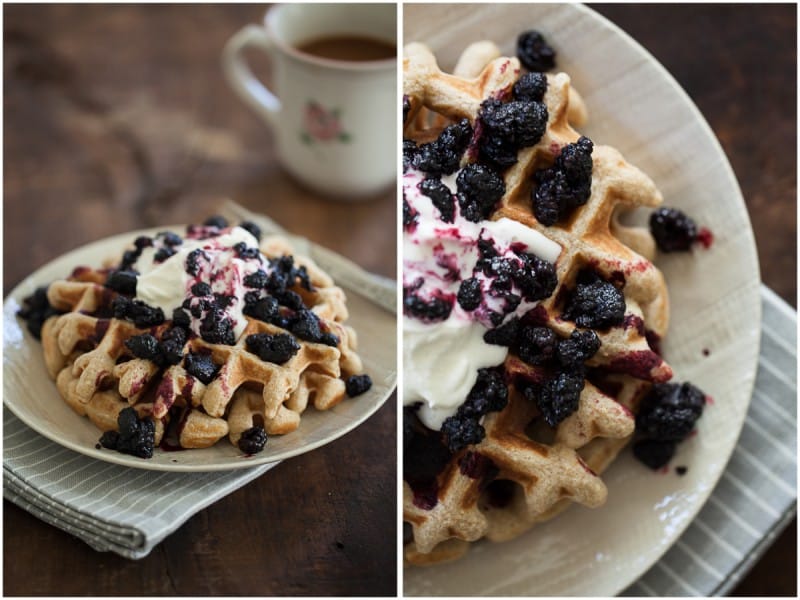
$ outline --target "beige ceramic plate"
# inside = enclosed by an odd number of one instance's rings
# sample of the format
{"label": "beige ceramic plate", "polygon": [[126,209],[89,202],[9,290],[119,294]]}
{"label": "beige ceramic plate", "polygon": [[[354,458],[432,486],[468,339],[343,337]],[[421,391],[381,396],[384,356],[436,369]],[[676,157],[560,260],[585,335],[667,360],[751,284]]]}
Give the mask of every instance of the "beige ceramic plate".
{"label": "beige ceramic plate", "polygon": [[514,55],[516,35],[525,29],[539,29],[558,52],[558,68],[568,73],[589,107],[590,122],[582,131],[596,142],[616,146],[628,160],[650,175],[662,191],[667,205],[679,207],[712,230],[716,238],[711,250],[657,258],[668,281],[672,305],[672,326],[663,349],[679,380],[692,380],[715,399],[699,422],[697,435],[681,445],[672,466],[687,465],[688,474],[654,473],[636,462],[627,450],[603,477],[610,489],[605,507],[592,510],[576,506],[513,541],[501,544],[477,543],[464,560],[431,568],[405,569],[405,592],[409,595],[614,595],[632,583],[669,548],[701,508],[724,469],[743,424],[755,377],[760,328],[759,277],[756,252],[749,220],[735,177],[711,130],[684,92],[654,58],[617,27],[590,10],[578,5],[406,5],[404,11],[405,42],[420,41],[430,44],[445,69],[452,68],[464,45],[486,38],[496,42],[506,54]]}
{"label": "beige ceramic plate", "polygon": [[[138,468],[168,471],[212,471],[245,468],[280,460],[304,453],[337,439],[363,422],[385,402],[396,385],[396,318],[394,314],[346,288],[350,318],[348,322],[359,334],[359,351],[366,371],[372,377],[373,387],[364,395],[343,401],[333,409],[322,412],[310,408],[302,415],[300,427],[288,435],[271,437],[262,453],[246,457],[225,438],[209,449],[166,452],[157,448],[153,458],[146,460],[95,447],[101,433],[88,419],[77,415],[61,398],[44,365],[41,343],[30,335],[24,322],[15,316],[22,299],[32,293],[35,288],[68,275],[76,265],[100,266],[104,259],[118,257],[137,235],[150,234],[167,229],[182,231],[183,227],[162,228],[124,234],[93,243],[62,256],[43,267],[19,284],[7,298],[4,307],[4,360],[3,401],[14,414],[38,433],[68,448],[97,459]],[[352,267],[355,280],[366,275]]]}

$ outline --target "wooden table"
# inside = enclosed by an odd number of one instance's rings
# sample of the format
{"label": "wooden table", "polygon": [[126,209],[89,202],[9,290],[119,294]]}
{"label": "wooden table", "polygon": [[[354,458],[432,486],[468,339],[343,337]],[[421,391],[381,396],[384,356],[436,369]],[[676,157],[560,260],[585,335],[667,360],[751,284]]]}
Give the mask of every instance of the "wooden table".
{"label": "wooden table", "polygon": [[[654,55],[678,81],[697,105],[718,137],[734,169],[749,211],[759,253],[762,281],[796,309],[797,270],[796,255],[796,160],[796,9],[794,5],[719,5],[590,5],[622,28]],[[795,519],[731,594],[739,596],[795,596],[797,592],[797,524]]]}
{"label": "wooden table", "polygon": [[[289,180],[277,165],[270,132],[231,92],[220,71],[220,52],[225,41],[243,25],[261,20],[264,6],[5,6],[5,164],[4,283],[6,292],[34,269],[74,247],[106,236],[147,226],[198,221],[212,214],[222,198],[230,197],[247,207],[268,214],[287,229],[352,258],[367,269],[394,278],[396,271],[395,189],[358,205],[323,200]],[[96,552],[80,541],[4,501],[4,592],[13,595],[394,595],[396,590],[396,399],[393,395],[380,411],[359,428],[330,445],[285,462],[262,477],[197,514],[140,562]],[[268,72],[266,63],[255,57],[260,72]]]}
{"label": "wooden table", "polygon": [[[286,227],[347,255],[373,271],[394,275],[394,206],[391,192],[371,203],[350,206],[321,200],[294,184],[277,167],[269,133],[228,89],[218,68],[221,44],[244,23],[258,21],[264,9],[258,6],[146,7],[114,6],[5,6],[5,18],[5,266],[4,283],[7,290],[40,264],[87,241],[143,226],[195,220],[211,212],[221,196],[230,196],[248,207],[268,213]],[[282,464],[267,475],[198,514],[144,560],[136,562],[93,552],[86,545],[4,502],[5,586],[6,594],[370,594],[393,593],[395,577],[394,547],[389,531],[394,531],[394,400],[363,426],[332,445]],[[796,306],[796,152],[795,6],[599,6],[593,7],[626,30],[659,59],[691,95],[719,137],[737,175],[753,221],[764,282]],[[794,595],[796,591],[796,523],[792,523],[736,590],[735,594]],[[315,481],[315,501],[297,502],[299,481]],[[259,507],[271,525],[235,518],[248,507]]]}

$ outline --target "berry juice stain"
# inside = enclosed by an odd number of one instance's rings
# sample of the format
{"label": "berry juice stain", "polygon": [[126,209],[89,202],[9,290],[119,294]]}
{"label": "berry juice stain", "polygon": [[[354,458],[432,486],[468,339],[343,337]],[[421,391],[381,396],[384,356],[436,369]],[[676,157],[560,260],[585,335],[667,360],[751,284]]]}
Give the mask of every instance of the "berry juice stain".
{"label": "berry juice stain", "polygon": [[714,240],[714,236],[712,232],[706,227],[701,227],[698,232],[696,237],[696,241],[703,246],[704,249],[709,249],[713,244]]}

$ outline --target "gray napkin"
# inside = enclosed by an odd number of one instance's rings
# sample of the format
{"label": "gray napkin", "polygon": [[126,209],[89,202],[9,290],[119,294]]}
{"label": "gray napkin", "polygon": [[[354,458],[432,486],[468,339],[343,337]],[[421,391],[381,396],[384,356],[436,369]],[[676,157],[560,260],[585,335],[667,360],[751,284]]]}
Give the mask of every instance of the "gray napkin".
{"label": "gray napkin", "polygon": [[[112,551],[125,557],[137,559],[145,556],[162,540],[177,529],[194,514],[263,474],[279,463],[273,463],[244,470],[201,473],[175,473],[140,470],[98,461],[60,446],[37,434],[4,407],[3,414],[3,496],[41,519],[81,539],[98,551]],[[396,286],[394,281],[367,273],[349,261],[304,239],[286,235],[275,223],[263,216],[254,214],[229,201],[222,213],[233,221],[249,220],[256,222],[264,233],[279,233],[289,238],[296,251],[312,258],[339,283],[394,312],[396,304]]]}
{"label": "gray napkin", "polygon": [[797,486],[797,392],[796,377],[797,355],[797,313],[770,290],[761,286],[763,311],[760,355],[754,393],[740,438],[720,481],[700,513],[672,548],[646,573],[621,595],[628,596],[716,596],[729,593],[796,514]]}

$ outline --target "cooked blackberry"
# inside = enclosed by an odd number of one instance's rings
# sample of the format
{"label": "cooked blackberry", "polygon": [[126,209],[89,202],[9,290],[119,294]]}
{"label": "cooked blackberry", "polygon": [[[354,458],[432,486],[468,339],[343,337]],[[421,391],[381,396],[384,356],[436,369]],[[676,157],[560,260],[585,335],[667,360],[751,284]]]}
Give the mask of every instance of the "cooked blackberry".
{"label": "cooked blackberry", "polygon": [[225,309],[230,306],[236,301],[236,297],[232,295],[223,294],[219,293],[213,293],[214,301],[219,308]]}
{"label": "cooked blackberry", "polygon": [[245,242],[240,242],[235,244],[233,248],[238,257],[244,260],[253,259],[257,259],[260,253],[258,247],[248,247]]}
{"label": "cooked blackberry", "polygon": [[243,311],[245,315],[251,316],[259,320],[269,323],[273,322],[276,317],[280,316],[278,301],[274,298],[269,296],[258,300],[252,304],[246,303]]}
{"label": "cooked blackberry", "polygon": [[487,344],[491,344],[509,347],[515,344],[518,335],[520,330],[520,322],[517,317],[513,317],[503,324],[493,329],[489,330],[484,334],[483,339]]}
{"label": "cooked blackberry", "polygon": [[414,159],[417,153],[417,145],[415,141],[410,139],[403,139],[403,173],[407,172],[409,168],[413,166]]}
{"label": "cooked blackberry", "polygon": [[499,172],[503,172],[518,162],[518,148],[504,138],[495,136],[493,137],[487,135],[481,137],[478,152],[478,156],[479,160],[495,169]]}
{"label": "cooked blackberry", "polygon": [[134,241],[134,245],[136,249],[140,251],[147,247],[151,247],[153,244],[153,239],[148,236],[138,236]]}
{"label": "cooked blackberry", "polygon": [[131,295],[135,295],[138,275],[135,271],[112,271],[109,275],[105,285],[107,287],[122,294]]}
{"label": "cooked blackberry", "polygon": [[480,282],[477,278],[473,277],[461,281],[457,296],[457,300],[462,309],[466,311],[472,311],[480,306],[482,299],[482,295]]}
{"label": "cooked blackberry", "polygon": [[456,182],[458,192],[457,196],[462,216],[468,220],[476,223],[489,217],[505,192],[505,185],[501,177],[488,166],[473,163],[466,166],[458,174]]}
{"label": "cooked blackberry", "polygon": [[404,197],[403,202],[403,224],[405,229],[411,228],[410,227],[415,224],[418,218],[418,212],[412,208]]}
{"label": "cooked blackberry", "polygon": [[180,363],[183,357],[183,348],[185,344],[187,336],[186,332],[179,327],[173,327],[162,334],[160,345],[160,352],[164,365],[174,365]]}
{"label": "cooked blackberry", "polygon": [[520,34],[517,39],[517,56],[524,67],[530,71],[539,72],[549,71],[555,67],[555,61],[556,53],[554,49],[548,45],[541,33],[535,30],[530,30]]}
{"label": "cooked blackberry", "polygon": [[300,346],[292,336],[288,334],[250,334],[245,340],[247,349],[251,352],[259,356],[261,360],[278,364],[283,364],[295,356],[300,349]]}
{"label": "cooked blackberry", "polygon": [[667,465],[674,455],[676,450],[676,443],[672,441],[666,441],[643,439],[634,443],[633,448],[634,456],[641,462],[655,471]]}
{"label": "cooked blackberry", "polygon": [[124,345],[128,348],[135,357],[150,360],[155,362],[160,354],[159,343],[156,337],[150,334],[142,334],[144,335],[133,336],[124,341]]}
{"label": "cooked blackberry", "polygon": [[120,411],[117,420],[119,432],[107,432],[100,438],[100,442],[104,447],[142,458],[152,458],[155,442],[155,424],[149,417],[139,419],[135,409],[130,406]]}
{"label": "cooked blackberry", "polygon": [[518,81],[514,85],[512,89],[513,97],[518,100],[524,100],[540,102],[542,101],[547,89],[547,79],[544,74],[536,72],[530,72],[522,75]]}
{"label": "cooked blackberry", "polygon": [[41,339],[41,329],[43,324],[48,318],[62,313],[50,305],[47,295],[48,286],[43,286],[36,289],[33,294],[27,297],[22,300],[22,305],[17,314],[26,321],[29,332],[37,339]]}
{"label": "cooked blackberry", "polygon": [[449,316],[452,309],[453,303],[442,298],[434,297],[427,301],[413,294],[404,294],[404,314],[418,318],[424,321],[432,322],[446,320]]}
{"label": "cooked blackberry", "polygon": [[611,283],[598,279],[590,283],[578,283],[567,303],[562,318],[576,322],[579,327],[602,329],[623,324],[626,307],[624,295]]}
{"label": "cooked blackberry", "polygon": [[515,349],[521,360],[532,365],[543,365],[551,363],[557,352],[559,338],[553,331],[545,327],[540,327],[524,326],[519,331],[515,345]]}
{"label": "cooked blackberry", "polygon": [[593,163],[592,159],[593,143],[583,135],[577,142],[564,146],[552,167],[536,172],[534,178],[538,185],[532,190],[532,203],[534,215],[542,225],[550,226],[568,217],[574,209],[586,203],[591,195],[591,175]]}
{"label": "cooked blackberry", "polygon": [[360,375],[352,375],[345,380],[346,390],[348,397],[354,397],[362,394],[368,391],[372,386],[372,380],[368,374],[364,374]]}
{"label": "cooked blackberry", "polygon": [[650,439],[662,441],[682,441],[692,430],[697,420],[702,414],[705,403],[705,394],[690,383],[686,382],[682,384],[673,383],[655,384],[649,393],[642,401],[636,421],[637,431]]}
{"label": "cooked blackberry", "polygon": [[449,450],[454,453],[469,445],[480,443],[485,436],[485,431],[476,418],[470,417],[465,417],[451,416],[444,420],[441,428],[441,432],[443,436],[443,440]]}
{"label": "cooked blackberry", "polygon": [[555,265],[532,254],[523,253],[518,256],[522,259],[523,267],[515,270],[512,275],[515,282],[520,289],[524,298],[529,301],[535,301],[542,300],[551,296],[558,283]]}
{"label": "cooked blackberry", "polygon": [[204,251],[198,248],[191,251],[187,256],[185,263],[185,272],[193,277],[197,276],[200,270],[200,261],[202,260],[209,261],[208,257]]}
{"label": "cooked blackberry", "polygon": [[266,288],[270,294],[276,294],[285,290],[290,283],[287,275],[277,270],[273,270],[269,275]]}
{"label": "cooked blackberry", "polygon": [[453,223],[455,218],[455,201],[453,195],[448,187],[438,179],[430,178],[425,178],[419,185],[419,189],[422,194],[430,198],[434,207],[439,211],[439,219],[446,223]]}
{"label": "cooked blackberry", "polygon": [[204,226],[212,227],[216,227],[222,229],[228,227],[228,221],[223,217],[219,215],[214,216],[210,217],[203,222]]}
{"label": "cooked blackberry", "polygon": [[167,246],[172,247],[177,246],[182,244],[182,238],[178,235],[173,232],[169,231],[165,231],[163,232],[159,232],[156,237],[161,239],[162,242]]}
{"label": "cooked blackberry", "polygon": [[126,250],[123,254],[122,260],[118,266],[118,270],[130,270],[134,264],[139,258],[141,255],[141,249],[137,249],[135,250]]}
{"label": "cooked blackberry", "polygon": [[301,296],[295,292],[287,290],[277,293],[275,297],[278,301],[280,305],[286,306],[292,310],[297,311],[302,310],[305,306]]}
{"label": "cooked blackberry", "polygon": [[312,311],[304,308],[295,313],[289,322],[290,331],[300,339],[311,342],[320,342],[322,335],[319,317]]}
{"label": "cooked blackberry", "polygon": [[217,308],[208,310],[200,325],[200,335],[203,340],[209,343],[216,344],[234,345],[236,341],[232,323],[225,313]]}
{"label": "cooked blackberry", "polygon": [[562,339],[558,341],[556,355],[561,366],[569,370],[573,370],[582,368],[584,363],[592,357],[599,350],[601,343],[599,338],[594,331],[589,330],[585,331],[580,331],[576,329],[571,334],[570,339]]}
{"label": "cooked blackberry", "polygon": [[112,302],[112,310],[115,318],[131,320],[138,328],[142,329],[159,325],[165,321],[163,311],[157,307],[152,307],[139,300],[132,300],[124,296],[117,296]]}
{"label": "cooked blackberry", "polygon": [[[535,401],[545,420],[550,426],[555,427],[577,410],[581,392],[584,386],[584,380],[582,374],[574,374],[566,372],[560,372],[552,379],[546,382],[535,396]],[[526,388],[532,390],[535,388]]]}
{"label": "cooked blackberry", "polygon": [[157,250],[153,258],[154,262],[159,263],[163,262],[172,256],[175,255],[177,251],[173,247],[169,246],[165,246]]}
{"label": "cooked blackberry", "polygon": [[268,277],[267,273],[263,270],[260,269],[244,277],[243,283],[246,287],[260,289],[266,287],[268,281]]}
{"label": "cooked blackberry", "polygon": [[189,374],[195,377],[204,384],[207,385],[215,378],[219,370],[219,366],[215,365],[210,354],[194,353],[190,351],[184,358],[184,367]]}
{"label": "cooked blackberry", "polygon": [[194,284],[191,288],[191,292],[193,296],[200,297],[204,297],[212,295],[212,290],[211,286],[207,283],[203,282],[199,282]]}
{"label": "cooked blackberry", "polygon": [[465,401],[458,409],[457,416],[464,417],[474,417],[479,418],[489,412],[500,411],[508,404],[508,388],[503,372],[497,369],[489,368],[480,368],[478,372],[478,376]]}
{"label": "cooked blackberry", "polygon": [[688,251],[693,243],[697,238],[697,227],[694,221],[678,209],[663,207],[653,212],[650,216],[649,222],[650,230],[659,249],[664,252]]}
{"label": "cooked blackberry", "polygon": [[256,240],[260,242],[262,234],[261,228],[256,224],[250,221],[243,221],[239,226],[247,231],[256,238]]}
{"label": "cooked blackberry", "polygon": [[482,102],[478,115],[484,128],[480,137],[501,139],[516,150],[534,145],[540,140],[546,128],[548,116],[547,107],[540,102],[528,100],[514,100],[505,102],[492,98]]}
{"label": "cooked blackberry", "polygon": [[415,415],[418,406],[404,407],[404,442],[403,465],[403,478],[413,487],[429,484],[445,468],[451,457],[450,453],[442,442],[441,433],[428,430]]}
{"label": "cooked blackberry", "polygon": [[330,332],[324,332],[320,338],[320,343],[333,347],[338,347],[340,339],[334,334]]}
{"label": "cooked blackberry", "polygon": [[461,157],[471,141],[473,131],[468,119],[464,118],[460,122],[447,126],[435,141],[421,145],[417,149],[412,160],[412,164],[416,169],[433,175],[452,174],[458,169]]}
{"label": "cooked blackberry", "polygon": [[267,434],[263,427],[259,426],[254,426],[242,433],[238,443],[239,449],[244,453],[250,455],[259,453],[263,450],[267,441]]}

